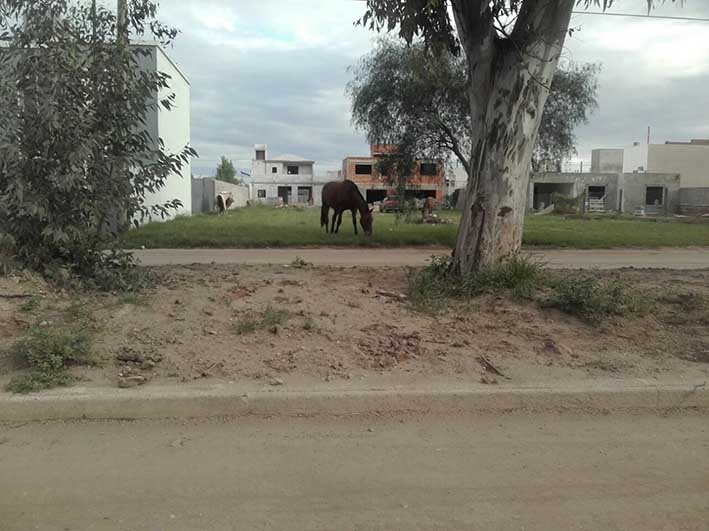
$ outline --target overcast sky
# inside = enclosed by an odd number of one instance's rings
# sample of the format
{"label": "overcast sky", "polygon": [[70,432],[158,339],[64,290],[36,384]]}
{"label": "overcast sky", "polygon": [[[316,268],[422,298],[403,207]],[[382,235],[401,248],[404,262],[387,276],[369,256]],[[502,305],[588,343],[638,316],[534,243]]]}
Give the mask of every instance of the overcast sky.
{"label": "overcast sky", "polygon": [[[352,129],[345,86],[349,79],[348,67],[371,49],[373,34],[352,24],[363,12],[363,3],[350,0],[160,0],[160,19],[183,30],[169,53],[192,80],[192,143],[201,155],[193,164],[194,175],[212,175],[221,154],[231,158],[238,167],[249,169],[254,143],[268,143],[270,154],[293,153],[316,161],[316,173],[339,168],[344,156],[368,153],[363,133]],[[568,40],[564,58],[580,62],[600,62],[603,66],[599,99],[600,107],[587,126],[578,129],[580,159],[590,160],[590,150],[596,147],[621,147],[646,138],[647,126],[651,126],[653,143],[709,136],[709,22],[666,21],[575,14],[571,25],[579,30]],[[669,3],[652,14],[709,18],[709,0],[685,0],[684,8]],[[646,0],[616,0],[612,13],[645,13]]]}

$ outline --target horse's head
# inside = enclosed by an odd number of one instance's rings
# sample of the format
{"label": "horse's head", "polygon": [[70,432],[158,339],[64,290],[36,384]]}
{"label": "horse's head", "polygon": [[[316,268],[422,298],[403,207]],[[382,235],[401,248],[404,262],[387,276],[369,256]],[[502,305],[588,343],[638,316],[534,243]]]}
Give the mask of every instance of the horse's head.
{"label": "horse's head", "polygon": [[372,236],[373,214],[372,216],[373,209],[367,209],[360,215],[360,223],[364,232],[368,236]]}

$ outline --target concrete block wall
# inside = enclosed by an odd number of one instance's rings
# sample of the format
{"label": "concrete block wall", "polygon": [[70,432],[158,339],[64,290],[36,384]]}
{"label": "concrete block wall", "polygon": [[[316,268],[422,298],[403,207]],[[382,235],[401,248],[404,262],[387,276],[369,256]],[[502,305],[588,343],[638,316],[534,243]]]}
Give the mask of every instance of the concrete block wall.
{"label": "concrete block wall", "polygon": [[709,213],[709,187],[704,188],[681,188],[679,194],[679,208],[680,214],[697,216],[707,214]]}
{"label": "concrete block wall", "polygon": [[238,208],[246,206],[249,199],[249,187],[244,185],[237,185],[217,180],[213,178],[192,179],[192,214],[213,212],[216,211],[216,196],[220,193],[231,193],[234,199],[234,203],[230,208]]}
{"label": "concrete block wall", "polygon": [[679,213],[680,197],[680,174],[642,173],[625,173],[621,175],[623,194],[623,207],[622,209],[624,213],[631,214],[639,207],[647,208],[646,201],[646,189],[650,186],[660,186],[666,188],[666,195],[664,207],[661,215],[671,215]]}

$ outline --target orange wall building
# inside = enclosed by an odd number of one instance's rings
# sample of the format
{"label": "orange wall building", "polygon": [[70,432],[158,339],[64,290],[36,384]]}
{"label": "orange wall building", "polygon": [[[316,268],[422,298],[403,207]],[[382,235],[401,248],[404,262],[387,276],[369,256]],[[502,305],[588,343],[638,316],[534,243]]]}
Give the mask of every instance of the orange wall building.
{"label": "orange wall building", "polygon": [[[380,201],[395,191],[396,176],[382,176],[378,170],[378,162],[382,156],[388,155],[396,152],[396,146],[381,144],[372,144],[370,148],[370,157],[348,157],[343,160],[342,177],[356,183],[369,204]],[[443,200],[445,193],[445,167],[440,161],[416,161],[416,168],[407,181],[406,195],[410,197],[433,197],[438,201]]]}

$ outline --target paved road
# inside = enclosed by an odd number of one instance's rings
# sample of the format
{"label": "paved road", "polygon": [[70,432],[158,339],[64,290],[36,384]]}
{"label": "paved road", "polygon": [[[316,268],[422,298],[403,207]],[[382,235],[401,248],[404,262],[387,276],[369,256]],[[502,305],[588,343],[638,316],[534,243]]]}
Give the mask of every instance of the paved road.
{"label": "paved road", "polygon": [[0,426],[0,526],[4,531],[51,530],[410,530],[603,530],[644,531],[663,530],[706,531],[709,520],[709,424],[705,415],[662,416],[486,416],[286,419],[255,419],[190,421],[58,423]]}
{"label": "paved road", "polygon": [[[366,249],[307,248],[303,249],[292,248],[288,249],[160,249],[135,251],[142,264],[150,266],[160,265],[204,263],[233,264],[290,264],[297,256],[315,265],[331,265],[342,266],[355,265],[376,267],[381,266],[424,266],[433,254],[451,254],[449,249],[439,248]],[[543,260],[551,268],[613,269],[625,267],[648,268],[695,269],[709,268],[709,248],[691,248],[686,249],[628,250],[562,250],[534,251],[526,253]]]}

